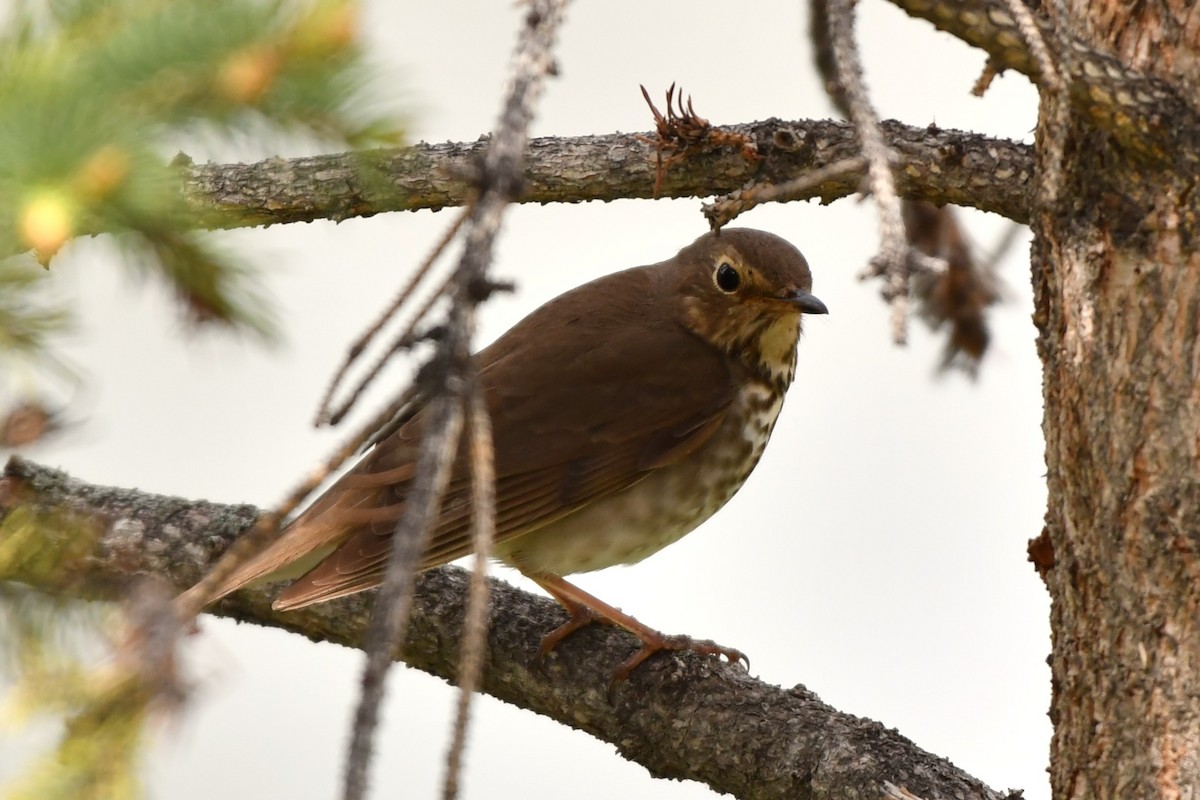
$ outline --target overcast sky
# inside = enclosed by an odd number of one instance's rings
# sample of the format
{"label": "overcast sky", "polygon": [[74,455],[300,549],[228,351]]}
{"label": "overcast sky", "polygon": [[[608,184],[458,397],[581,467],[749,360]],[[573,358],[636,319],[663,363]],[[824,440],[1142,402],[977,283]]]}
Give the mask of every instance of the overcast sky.
{"label": "overcast sky", "polygon": [[[878,246],[874,206],[851,198],[824,208],[815,203],[760,207],[737,221],[789,238],[806,254],[829,316],[807,319],[795,381],[766,454],[743,490],[710,523],[645,563],[580,577],[580,585],[661,630],[712,639],[747,652],[758,678],[787,687],[801,683],[841,710],[878,720],[999,789],[1022,788],[1031,800],[1047,798],[1049,600],[1024,551],[1041,529],[1045,500],[1039,364],[1034,349],[1026,233],[1000,266],[1007,297],[993,315],[993,348],[977,381],[935,373],[941,343],[914,321],[910,347],[894,348],[878,286],[855,278]],[[222,336],[188,337],[163,291],[141,286],[116,268],[103,241],[72,244],[55,269],[83,313],[83,327],[68,351],[89,377],[80,430],[32,455],[86,480],[225,502],[274,503],[344,434],[311,429],[314,406],[350,341],[393,295],[448,222],[448,214],[418,213],[213,234],[263,267],[287,337],[274,349]],[[694,96],[697,111],[719,125],[767,118],[825,118],[832,113],[810,65],[804,3],[609,0],[571,5],[558,52],[560,76],[549,83],[534,135],[600,134],[651,128],[638,83],[658,96],[674,81]],[[339,782],[362,654],[273,631],[206,618],[192,650],[196,694],[185,716],[162,729],[148,769],[153,796],[167,800],[333,797]],[[394,92],[414,114],[413,139],[472,141],[493,126],[522,8],[514,3],[401,3],[367,2],[363,31]],[[667,258],[707,229],[698,199],[510,209],[493,274],[517,281],[518,292],[491,300],[482,313],[480,345],[492,339],[544,300],[603,273]],[[1023,76],[1002,76],[983,100],[969,95],[984,56],[877,0],[860,3],[867,76],[881,116],[1029,141],[1037,99]],[[478,704],[463,792],[466,798],[711,798],[705,786],[659,781],[586,735],[484,697]],[[452,692],[437,680],[400,666],[391,674],[372,797],[434,798],[452,713]],[[983,252],[1000,239],[1008,222],[969,212],[965,224]],[[0,781],[17,764],[18,743],[0,738]]]}

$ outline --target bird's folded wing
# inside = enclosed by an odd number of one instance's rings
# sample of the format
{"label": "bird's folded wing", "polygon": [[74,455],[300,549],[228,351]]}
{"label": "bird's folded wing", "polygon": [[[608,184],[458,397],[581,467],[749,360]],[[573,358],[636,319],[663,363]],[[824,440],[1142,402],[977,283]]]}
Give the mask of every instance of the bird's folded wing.
{"label": "bird's folded wing", "polygon": [[[495,451],[497,542],[502,542],[540,527],[635,484],[653,471],[681,460],[704,444],[719,427],[734,397],[737,376],[731,374],[730,359],[648,305],[656,295],[643,268],[601,278],[629,286],[646,282],[645,291],[619,292],[627,301],[596,306],[577,290],[561,296],[529,316],[475,358],[492,422]],[[291,557],[308,562],[334,551],[278,597],[277,608],[293,608],[359,591],[379,584],[410,486],[426,415],[419,412],[373,450],[306,510],[261,557],[238,577],[260,577]],[[465,442],[460,448],[448,489],[422,565],[426,569],[470,553],[470,490]]]}
{"label": "bird's folded wing", "polygon": [[[635,327],[616,332],[588,353],[557,353],[559,378],[553,386],[542,383],[543,371],[514,351],[482,352],[481,375],[493,421],[496,476],[496,539],[500,543],[555,521],[591,503],[632,486],[654,470],[679,461],[704,444],[719,427],[733,398],[733,383],[725,359],[683,330],[650,337]],[[348,491],[361,492],[376,481],[390,484],[377,495],[375,508],[367,510],[352,502],[331,502],[327,511],[302,517],[301,524],[319,526],[340,517],[335,526],[356,529],[337,551],[280,595],[278,608],[294,608],[370,588],[381,581],[409,481],[389,482],[404,469],[391,458],[368,459],[347,476]],[[444,564],[471,552],[469,485],[464,447],[461,451],[421,568]],[[407,451],[415,447],[420,419],[397,434]],[[644,363],[662,365],[646,375]]]}

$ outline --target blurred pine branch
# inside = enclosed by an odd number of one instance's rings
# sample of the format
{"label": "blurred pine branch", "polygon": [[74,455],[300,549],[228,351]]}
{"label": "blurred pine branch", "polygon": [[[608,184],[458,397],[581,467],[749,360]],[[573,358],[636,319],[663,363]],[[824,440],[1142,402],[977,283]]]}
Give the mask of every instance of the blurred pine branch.
{"label": "blurred pine branch", "polygon": [[[170,155],[195,136],[244,142],[297,135],[316,138],[339,148],[398,142],[398,120],[376,112],[367,88],[372,74],[357,44],[358,7],[348,0],[15,0],[0,28],[0,342],[0,447],[25,445],[62,426],[56,410],[40,399],[39,374],[49,369],[71,378],[70,370],[53,355],[53,337],[71,328],[71,312],[52,292],[51,258],[74,236],[112,232],[126,261],[142,277],[166,281],[189,320],[270,337],[273,316],[254,269],[198,231],[197,212],[186,205]],[[0,681],[8,685],[0,698],[0,723],[58,722],[61,732],[58,745],[0,792],[10,798],[131,798],[141,795],[137,766],[147,723],[183,702],[184,689],[174,672],[173,650],[179,634],[168,591],[134,586],[124,610],[63,604],[11,583],[0,583]],[[54,580],[70,581],[79,553],[46,550],[46,529],[69,530],[81,553],[91,552],[95,532],[84,521],[35,513],[8,515],[0,529],[0,574],[52,572]],[[91,665],[103,651],[111,656],[101,669]]]}
{"label": "blurred pine branch", "polygon": [[132,264],[172,285],[189,319],[269,336],[273,330],[269,305],[256,287],[256,273],[196,231],[196,221],[180,195],[178,174],[167,162],[181,141],[199,135],[243,141],[283,135],[305,135],[342,147],[397,142],[400,128],[397,119],[375,111],[368,87],[372,74],[356,41],[358,8],[352,0],[17,0],[0,35],[0,225],[0,305],[0,364],[15,356],[49,358],[46,339],[70,320],[64,309],[47,307],[36,292],[39,282],[25,266],[29,252],[45,267],[72,236],[113,231]]}

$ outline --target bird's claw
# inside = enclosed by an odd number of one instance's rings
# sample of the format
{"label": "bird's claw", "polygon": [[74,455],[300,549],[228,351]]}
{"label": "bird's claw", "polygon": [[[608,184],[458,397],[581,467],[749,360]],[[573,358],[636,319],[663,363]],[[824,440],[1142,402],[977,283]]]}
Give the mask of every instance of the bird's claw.
{"label": "bird's claw", "polygon": [[686,651],[719,658],[730,664],[740,664],[748,672],[750,664],[748,657],[740,650],[720,645],[710,640],[701,640],[682,635],[663,635],[651,641],[642,640],[642,647],[619,666],[614,675],[614,680],[626,680],[637,667],[654,654],[661,651],[681,652]]}
{"label": "bird's claw", "polygon": [[635,669],[656,653],[663,651],[677,652],[688,651],[719,658],[730,664],[738,664],[748,671],[750,664],[748,657],[739,650],[720,645],[710,640],[699,640],[683,635],[661,635],[652,641],[642,640],[642,647],[618,666],[614,672],[608,687],[608,697],[610,704],[614,704],[615,690],[623,682],[628,679]]}
{"label": "bird's claw", "polygon": [[673,649],[690,650],[704,655],[717,657],[732,665],[740,665],[745,671],[749,672],[750,664],[748,657],[742,651],[720,645],[710,640],[692,640],[685,637],[678,637],[686,640],[687,644],[682,647]]}
{"label": "bird's claw", "polygon": [[569,619],[564,623],[544,636],[540,644],[538,654],[538,670],[544,674],[547,660],[550,654],[568,637],[579,630],[595,623],[611,624],[606,620],[585,607],[580,606],[570,610]]}

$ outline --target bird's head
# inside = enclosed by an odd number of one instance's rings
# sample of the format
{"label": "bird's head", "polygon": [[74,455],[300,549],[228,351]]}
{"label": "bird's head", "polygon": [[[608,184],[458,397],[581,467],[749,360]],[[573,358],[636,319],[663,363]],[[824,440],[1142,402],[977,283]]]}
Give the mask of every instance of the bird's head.
{"label": "bird's head", "polygon": [[748,229],[728,229],[703,235],[676,256],[685,324],[695,334],[730,355],[773,384],[785,389],[794,375],[796,350],[803,314],[828,314],[825,304],[811,293],[812,278],[806,259],[792,244],[774,234]]}

